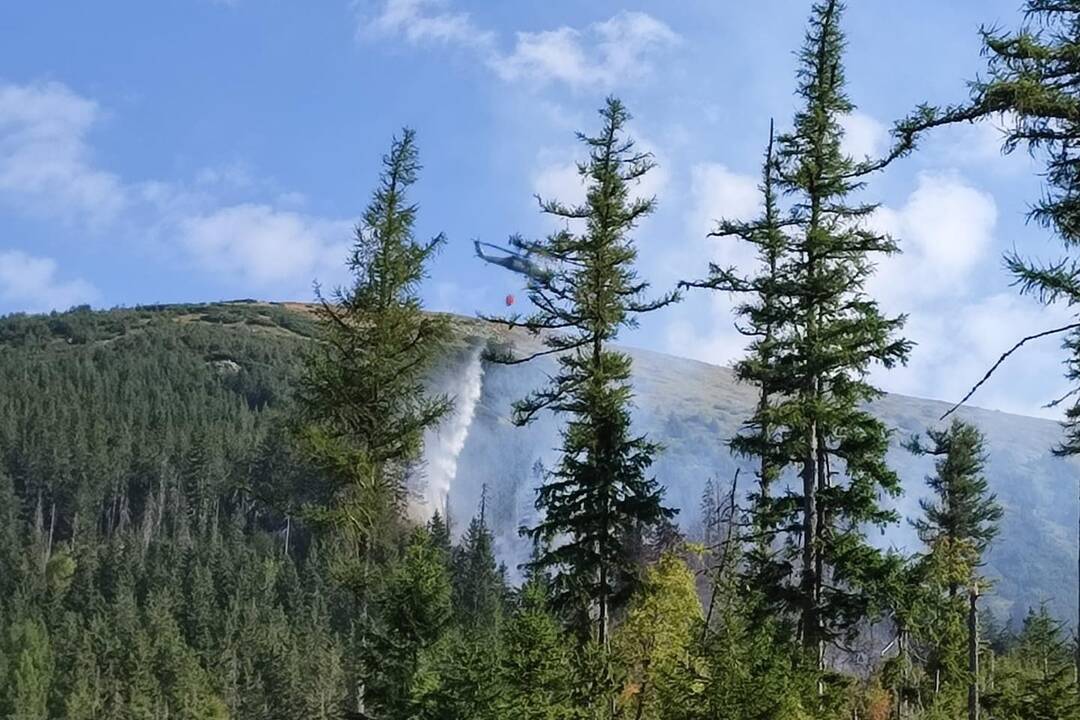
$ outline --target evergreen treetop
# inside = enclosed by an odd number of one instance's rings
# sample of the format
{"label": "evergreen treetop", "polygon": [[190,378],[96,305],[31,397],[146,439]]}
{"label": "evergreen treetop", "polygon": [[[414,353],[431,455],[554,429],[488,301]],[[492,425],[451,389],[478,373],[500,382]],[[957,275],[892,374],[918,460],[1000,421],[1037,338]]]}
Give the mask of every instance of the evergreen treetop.
{"label": "evergreen treetop", "polygon": [[[600,644],[606,644],[611,604],[624,597],[634,575],[633,559],[626,552],[627,540],[673,512],[662,505],[662,489],[646,474],[659,447],[631,431],[630,357],[609,347],[621,328],[635,325],[637,316],[660,308],[678,299],[675,293],[653,300],[643,298],[649,284],[639,279],[633,265],[637,255],[630,233],[641,219],[653,211],[655,199],[630,198],[631,186],[654,166],[650,154],[639,152],[624,131],[630,116],[621,102],[612,96],[601,110],[602,128],[598,136],[578,135],[590,154],[578,167],[587,186],[586,199],[581,206],[569,206],[557,200],[541,200],[541,212],[581,227],[580,233],[565,228],[540,241],[520,243],[550,260],[553,272],[530,283],[529,296],[537,311],[525,318],[507,318],[504,322],[543,336],[544,350],[522,358],[496,357],[502,363],[524,362],[545,355],[555,355],[559,369],[548,385],[515,404],[515,420],[524,425],[545,408],[566,416],[561,462],[540,488],[536,503],[544,518],[528,534],[542,546],[535,565],[555,570],[554,585],[558,602],[584,634],[591,625]],[[587,617],[595,610],[599,618],[594,622]]]}
{"label": "evergreen treetop", "polygon": [[349,525],[362,534],[382,517],[401,510],[405,499],[406,472],[419,457],[424,430],[436,424],[452,407],[449,397],[429,395],[423,383],[450,329],[444,317],[423,312],[418,287],[426,275],[428,265],[445,240],[441,234],[426,242],[417,242],[412,234],[418,208],[408,200],[408,191],[416,181],[420,168],[414,130],[405,129],[385,157],[379,182],[357,228],[347,265],[353,277],[351,286],[336,289],[329,299],[318,292],[319,343],[308,355],[297,395],[303,414],[302,441],[315,460],[336,482],[337,508],[351,507],[330,517],[335,523]]}

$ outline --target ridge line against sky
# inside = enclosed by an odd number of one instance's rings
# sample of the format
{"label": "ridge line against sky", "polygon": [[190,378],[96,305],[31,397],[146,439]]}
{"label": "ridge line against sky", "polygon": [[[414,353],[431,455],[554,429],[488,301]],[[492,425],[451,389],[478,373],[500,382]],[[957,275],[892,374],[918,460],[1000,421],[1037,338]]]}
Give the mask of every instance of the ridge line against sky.
{"label": "ridge line against sky", "polygon": [[[555,2],[537,5],[428,0],[323,3],[316,8],[242,0],[178,0],[149,4],[132,0],[82,7],[19,4],[0,25],[0,282],[0,312],[51,310],[85,302],[105,306],[231,298],[310,299],[312,282],[339,283],[353,223],[365,204],[391,135],[403,125],[417,127],[424,170],[416,188],[421,236],[445,230],[450,240],[425,292],[430,307],[467,314],[497,309],[507,292],[523,296],[520,280],[472,257],[472,237],[498,242],[510,234],[551,231],[531,196],[581,198],[574,131],[595,127],[595,111],[607,93],[620,94],[635,115],[631,133],[660,163],[636,191],[659,197],[659,209],[637,232],[642,274],[659,288],[702,274],[708,261],[746,266],[753,259],[746,248],[704,237],[717,217],[749,218],[757,211],[758,164],[770,116],[783,128],[792,114],[795,60],[809,6],[782,0],[725,7],[697,0],[676,5]],[[907,334],[918,343],[908,367],[873,376],[886,391],[954,400],[1021,334],[1054,325],[1067,314],[1017,296],[999,259],[1009,247],[1043,256],[1055,248],[1045,232],[1024,222],[1027,204],[1039,194],[1038,165],[1022,153],[1001,157],[996,128],[988,123],[941,130],[920,151],[871,182],[866,198],[883,202],[872,222],[895,235],[905,254],[882,261],[870,290],[889,312],[909,314]],[[950,103],[965,97],[965,80],[979,72],[978,24],[1017,25],[1016,2],[962,0],[945,7],[921,0],[897,8],[851,3],[847,18],[849,95],[860,108],[845,121],[847,149],[859,157],[884,149],[889,123],[922,101]],[[740,355],[744,341],[732,325],[732,298],[696,292],[621,341],[724,365]],[[1057,418],[1042,405],[1063,392],[1061,354],[1052,339],[1016,358],[975,399],[975,405]]]}

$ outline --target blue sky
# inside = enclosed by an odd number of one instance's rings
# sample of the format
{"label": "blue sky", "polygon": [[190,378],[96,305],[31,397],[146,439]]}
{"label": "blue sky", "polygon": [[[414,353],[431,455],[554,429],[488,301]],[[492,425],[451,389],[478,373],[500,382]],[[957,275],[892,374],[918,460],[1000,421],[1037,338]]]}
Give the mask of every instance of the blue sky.
{"label": "blue sky", "polygon": [[[430,307],[464,313],[498,310],[507,292],[521,293],[521,281],[472,257],[471,238],[499,242],[511,233],[540,234],[552,228],[537,211],[534,193],[571,199],[581,191],[571,168],[580,154],[572,132],[596,128],[595,110],[609,92],[620,96],[635,115],[631,132],[660,162],[639,191],[658,195],[659,209],[637,232],[642,274],[660,290],[703,273],[707,261],[748,263],[745,249],[704,238],[714,218],[754,215],[758,166],[771,116],[783,130],[792,116],[795,60],[810,3],[776,0],[755,2],[466,2],[462,0],[322,0],[104,0],[97,2],[8,3],[0,20],[0,312],[51,310],[86,301],[98,307],[240,298],[310,300],[312,280],[337,284],[352,224],[366,203],[389,139],[403,124],[416,128],[425,169],[414,196],[421,206],[419,234],[445,232],[450,240],[425,291]],[[1051,327],[1067,315],[1016,296],[1001,266],[1001,252],[1013,247],[1041,257],[1056,250],[1041,229],[1024,224],[1024,211],[1039,191],[1038,165],[1022,153],[1002,158],[993,122],[944,130],[926,140],[919,152],[872,180],[866,196],[883,204],[873,222],[894,233],[906,255],[883,262],[872,288],[889,311],[909,313],[909,335],[919,343],[907,368],[873,376],[886,389],[927,397],[956,399],[1003,350],[1025,333]],[[944,103],[963,99],[966,81],[980,72],[978,25],[1016,26],[1018,0],[883,3],[853,0],[846,16],[849,91],[859,109],[846,123],[851,152],[871,155],[883,149],[888,125],[921,101]],[[743,342],[732,327],[730,298],[700,294],[647,319],[623,342],[724,364],[739,356]],[[976,405],[1053,417],[1041,405],[1063,391],[1059,351],[1053,339],[1015,359],[977,398]]]}

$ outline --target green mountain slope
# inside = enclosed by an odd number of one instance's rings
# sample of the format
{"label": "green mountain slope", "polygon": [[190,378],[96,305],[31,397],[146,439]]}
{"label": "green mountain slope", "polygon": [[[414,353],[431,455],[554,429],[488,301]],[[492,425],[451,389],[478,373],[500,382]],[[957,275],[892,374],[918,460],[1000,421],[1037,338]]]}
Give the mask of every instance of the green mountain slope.
{"label": "green mountain slope", "polygon": [[[317,492],[317,481],[282,458],[279,420],[288,406],[290,382],[315,328],[307,305],[239,302],[92,312],[86,309],[48,316],[10,316],[0,320],[0,466],[18,500],[11,502],[20,522],[49,534],[57,547],[91,531],[133,526],[155,532],[152,516],[164,502],[183,503],[194,534],[230,517],[280,542],[288,522],[285,509],[270,511],[251,497],[272,501],[288,488]],[[516,529],[532,520],[532,493],[540,466],[553,461],[557,428],[549,417],[523,430],[508,423],[510,403],[542,380],[546,364],[508,367],[482,363],[480,353],[490,342],[534,342],[461,317],[458,341],[432,382],[459,398],[458,413],[428,438],[425,479],[416,483],[414,511],[420,517],[445,504],[460,528],[473,513],[486,484],[498,551],[512,566],[528,552]],[[1049,454],[1061,431],[1054,422],[969,408],[962,413],[988,435],[990,483],[1007,510],[1001,535],[990,552],[987,572],[998,581],[992,606],[1011,617],[1044,600],[1061,618],[1075,617],[1077,465]],[[752,389],[736,384],[727,369],[635,349],[636,425],[667,446],[655,470],[686,528],[693,528],[706,479],[729,482],[739,466],[724,447],[753,403]],[[889,395],[874,406],[901,439],[932,424],[946,406],[939,402]],[[902,514],[914,515],[929,463],[894,447],[892,458],[908,489],[897,505]],[[914,536],[904,522],[880,538],[882,544],[909,548]],[[167,500],[166,486],[185,497]],[[739,482],[753,481],[747,467]]]}

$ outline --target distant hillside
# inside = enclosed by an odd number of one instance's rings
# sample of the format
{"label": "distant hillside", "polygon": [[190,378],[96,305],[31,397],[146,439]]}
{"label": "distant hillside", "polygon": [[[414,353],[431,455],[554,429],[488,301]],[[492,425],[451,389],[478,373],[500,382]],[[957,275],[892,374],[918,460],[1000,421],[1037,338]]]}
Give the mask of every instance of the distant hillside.
{"label": "distant hillside", "polygon": [[[211,435],[227,460],[214,482],[256,485],[264,481],[268,418],[286,405],[301,351],[315,331],[309,305],[240,302],[205,305],[178,305],[95,312],[84,309],[45,316],[8,316],[0,322],[0,468],[15,480],[24,515],[34,512],[38,496],[56,498],[59,537],[77,531],[77,516],[98,513],[122,494],[128,504],[142,503],[153,480],[150,469],[131,466],[134,458],[154,457],[180,465],[193,440]],[[458,413],[427,439],[426,482],[416,488],[415,514],[422,515],[445,503],[459,528],[474,511],[486,484],[499,553],[512,565],[528,552],[516,529],[532,521],[532,492],[540,467],[556,458],[557,425],[546,416],[527,429],[514,428],[508,420],[510,403],[541,382],[551,362],[509,367],[483,363],[480,352],[490,343],[532,344],[532,339],[458,317],[459,340],[432,382],[458,398]],[[1060,438],[1060,428],[1052,421],[968,408],[960,416],[977,424],[988,437],[990,482],[1006,509],[1002,533],[989,554],[987,573],[998,580],[992,606],[1011,617],[1044,600],[1064,620],[1076,617],[1076,529],[1078,464],[1053,457],[1048,449]],[[655,469],[685,528],[693,528],[706,479],[728,483],[739,466],[724,446],[752,407],[753,390],[735,383],[729,370],[685,359],[631,349],[635,364],[636,426],[667,446]],[[947,406],[935,401],[888,395],[873,407],[901,439],[932,425]],[[915,515],[930,462],[894,448],[891,458],[908,490],[897,506],[904,516]],[[878,540],[914,549],[912,533],[905,522]],[[97,415],[71,410],[101,406]],[[751,483],[753,477],[747,466],[740,482]],[[207,427],[204,419],[211,410],[216,424]]]}

